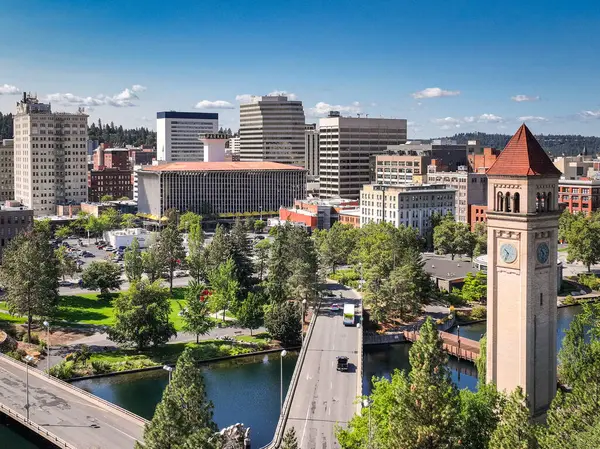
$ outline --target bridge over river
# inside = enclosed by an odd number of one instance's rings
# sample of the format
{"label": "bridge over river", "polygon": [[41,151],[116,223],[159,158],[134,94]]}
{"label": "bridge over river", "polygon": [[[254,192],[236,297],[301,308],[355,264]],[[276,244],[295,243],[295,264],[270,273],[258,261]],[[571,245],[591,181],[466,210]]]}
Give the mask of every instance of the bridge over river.
{"label": "bridge over river", "polygon": [[[71,385],[49,376],[38,370],[0,354],[0,411],[24,425],[61,448],[76,449],[129,449],[134,447],[136,441],[142,441],[144,424],[148,421],[136,415]],[[27,383],[29,387],[29,421],[27,417]]]}

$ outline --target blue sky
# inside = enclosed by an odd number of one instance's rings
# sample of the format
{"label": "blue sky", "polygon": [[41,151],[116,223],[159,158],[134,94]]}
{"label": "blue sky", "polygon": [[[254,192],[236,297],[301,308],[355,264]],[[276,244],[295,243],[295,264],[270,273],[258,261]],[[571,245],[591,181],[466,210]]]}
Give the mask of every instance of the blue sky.
{"label": "blue sky", "polygon": [[600,136],[600,2],[578,0],[474,1],[460,0],[330,1],[302,0],[139,1],[25,0],[4,3],[0,17],[0,112],[13,112],[19,90],[37,92],[40,98],[51,100],[55,110],[73,110],[79,105],[87,106],[92,120],[113,121],[128,127],[143,126],[154,128],[157,110],[218,111],[221,125],[238,129],[239,101],[248,96],[284,91],[303,101],[308,123],[316,121],[332,107],[346,113],[409,119],[409,137],[435,137],[473,130],[512,133],[524,120],[535,133],[574,133]]}

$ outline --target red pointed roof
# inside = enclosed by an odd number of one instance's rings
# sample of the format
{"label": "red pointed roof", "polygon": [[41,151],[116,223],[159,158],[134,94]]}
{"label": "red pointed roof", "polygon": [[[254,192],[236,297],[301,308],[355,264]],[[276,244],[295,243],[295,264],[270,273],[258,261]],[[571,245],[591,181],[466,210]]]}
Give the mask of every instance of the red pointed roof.
{"label": "red pointed roof", "polygon": [[529,129],[523,124],[512,138],[498,157],[495,162],[487,171],[487,175],[524,176],[535,176],[548,175],[561,176],[562,174],[559,169],[555,166]]}

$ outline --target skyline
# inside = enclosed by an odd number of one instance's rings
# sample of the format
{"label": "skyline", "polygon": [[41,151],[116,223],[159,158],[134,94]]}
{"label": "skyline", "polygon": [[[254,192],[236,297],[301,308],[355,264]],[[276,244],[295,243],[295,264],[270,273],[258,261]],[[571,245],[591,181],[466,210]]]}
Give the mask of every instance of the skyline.
{"label": "skyline", "polygon": [[525,5],[512,1],[489,5],[464,0],[451,7],[441,0],[421,4],[384,1],[372,3],[347,2],[345,10],[334,4],[312,0],[294,6],[268,1],[258,3],[225,1],[212,8],[189,1],[174,1],[166,9],[158,2],[105,2],[101,9],[70,0],[49,3],[33,0],[26,5],[14,4],[4,6],[0,27],[0,111],[12,113],[22,91],[37,92],[41,101],[51,101],[54,110],[74,111],[79,105],[88,108],[91,121],[113,122],[118,125],[156,129],[156,112],[167,110],[219,112],[219,126],[239,129],[239,103],[251,96],[282,92],[303,102],[307,123],[315,122],[330,110],[340,110],[344,115],[407,118],[409,138],[441,137],[459,132],[478,131],[511,134],[523,121],[537,134],[567,134],[600,135],[600,100],[591,93],[600,91],[600,61],[593,57],[600,49],[600,36],[593,32],[600,24],[600,7],[592,1],[549,4],[534,0]]}

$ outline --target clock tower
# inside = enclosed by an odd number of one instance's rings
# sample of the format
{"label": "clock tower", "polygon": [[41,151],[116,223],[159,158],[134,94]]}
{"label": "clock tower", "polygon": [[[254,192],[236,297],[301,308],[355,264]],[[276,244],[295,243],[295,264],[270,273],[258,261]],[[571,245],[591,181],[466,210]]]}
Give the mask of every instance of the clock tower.
{"label": "clock tower", "polygon": [[557,246],[558,220],[559,214],[557,192],[560,173],[527,127],[523,124],[488,171],[488,200],[487,223],[488,234],[487,333],[487,381],[495,383],[500,391],[509,392],[521,385],[527,397],[533,416],[543,415],[556,393],[556,380]]}

